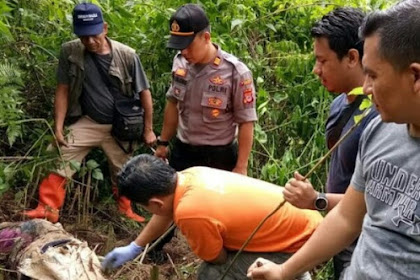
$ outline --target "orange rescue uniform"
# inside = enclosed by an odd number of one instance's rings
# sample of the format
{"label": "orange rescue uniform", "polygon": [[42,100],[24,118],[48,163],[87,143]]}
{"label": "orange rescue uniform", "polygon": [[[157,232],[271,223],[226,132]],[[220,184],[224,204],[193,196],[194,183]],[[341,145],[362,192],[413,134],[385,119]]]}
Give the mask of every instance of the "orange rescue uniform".
{"label": "orange rescue uniform", "polygon": [[[178,173],[178,180],[174,198],[174,221],[186,238],[193,252],[202,259],[206,261],[212,261],[217,257],[223,248],[230,250],[238,250],[263,218],[273,210],[283,199],[283,188],[260,180],[225,171],[204,167],[193,167]],[[317,211],[299,209],[287,203],[283,207],[267,220],[247,246],[244,251],[253,252],[275,252],[294,253],[307,241],[323,218]]]}

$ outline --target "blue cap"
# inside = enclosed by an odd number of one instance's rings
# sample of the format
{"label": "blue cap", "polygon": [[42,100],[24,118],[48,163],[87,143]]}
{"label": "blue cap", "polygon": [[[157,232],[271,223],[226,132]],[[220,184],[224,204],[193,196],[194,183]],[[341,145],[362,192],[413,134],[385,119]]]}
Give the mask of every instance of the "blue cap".
{"label": "blue cap", "polygon": [[103,20],[102,13],[99,7],[91,3],[81,3],[76,6],[73,11],[73,21],[74,33],[78,36],[88,36],[97,35],[103,32],[104,21]]}

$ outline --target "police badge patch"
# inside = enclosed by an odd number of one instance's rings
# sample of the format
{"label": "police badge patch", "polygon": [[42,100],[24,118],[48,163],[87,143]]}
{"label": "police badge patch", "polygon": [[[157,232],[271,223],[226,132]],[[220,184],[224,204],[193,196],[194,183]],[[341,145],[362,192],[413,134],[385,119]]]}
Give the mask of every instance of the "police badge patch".
{"label": "police badge patch", "polygon": [[252,88],[248,88],[243,91],[243,103],[245,104],[249,104],[253,102],[254,100],[253,96],[253,92]]}

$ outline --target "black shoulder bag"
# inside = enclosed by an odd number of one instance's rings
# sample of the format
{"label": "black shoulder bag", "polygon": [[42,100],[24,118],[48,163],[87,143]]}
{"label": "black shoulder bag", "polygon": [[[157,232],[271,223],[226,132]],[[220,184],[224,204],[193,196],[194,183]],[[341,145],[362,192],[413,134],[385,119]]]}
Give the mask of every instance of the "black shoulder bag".
{"label": "black shoulder bag", "polygon": [[355,111],[360,105],[363,100],[366,96],[362,95],[358,95],[355,100],[355,101],[351,103],[348,107],[344,109],[339,118],[336,122],[337,123],[332,131],[328,134],[327,139],[327,145],[328,149],[330,149],[337,143],[340,138],[343,129],[346,124]]}
{"label": "black shoulder bag", "polygon": [[[133,152],[133,142],[142,139],[144,127],[144,112],[140,100],[133,98],[126,97],[121,94],[119,89],[112,85],[109,76],[99,64],[95,55],[91,56],[99,73],[103,81],[110,91],[114,98],[114,113],[111,133],[122,150],[127,154]],[[129,148],[127,151],[119,141],[129,141]]]}

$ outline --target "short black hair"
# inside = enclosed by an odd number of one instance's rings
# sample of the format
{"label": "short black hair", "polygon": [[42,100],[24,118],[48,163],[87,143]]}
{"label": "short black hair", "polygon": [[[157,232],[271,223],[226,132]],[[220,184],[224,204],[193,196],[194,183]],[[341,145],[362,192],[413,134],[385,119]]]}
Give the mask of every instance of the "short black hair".
{"label": "short black hair", "polygon": [[322,19],[315,23],[311,31],[311,36],[315,38],[320,38],[324,37],[328,40],[329,46],[337,55],[340,60],[347,55],[350,49],[356,49],[359,53],[360,60],[362,59],[363,53],[363,40],[360,39],[358,35],[359,28],[363,21],[365,14],[363,11],[357,8],[347,7],[343,7],[335,9],[326,15],[322,17]]}
{"label": "short black hair", "polygon": [[141,154],[130,159],[123,167],[118,175],[118,185],[121,195],[125,196],[134,202],[141,203],[139,204],[147,205],[151,197],[159,195],[168,195],[174,193],[175,190],[177,177],[175,169],[174,169],[160,159],[154,156],[146,154]]}
{"label": "short black hair", "polygon": [[365,38],[375,35],[379,35],[379,42],[378,51],[380,56],[391,63],[396,70],[401,71],[407,68],[412,62],[420,62],[420,0],[406,0],[398,3],[392,7],[385,11],[377,11],[368,15],[365,20],[360,29],[360,37]]}

